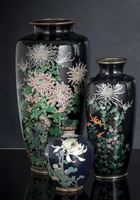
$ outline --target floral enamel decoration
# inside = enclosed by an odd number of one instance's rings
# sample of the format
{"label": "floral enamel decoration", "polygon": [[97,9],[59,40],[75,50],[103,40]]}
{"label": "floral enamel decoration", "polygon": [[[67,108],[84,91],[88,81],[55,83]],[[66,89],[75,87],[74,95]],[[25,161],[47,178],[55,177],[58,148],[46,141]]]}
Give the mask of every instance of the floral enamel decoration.
{"label": "floral enamel decoration", "polygon": [[119,84],[113,85],[109,83],[105,84],[97,85],[97,89],[95,95],[95,99],[104,102],[104,104],[112,104],[110,103],[117,104],[119,101],[120,103],[119,96],[120,95],[124,93],[125,92],[121,89],[123,89],[122,85]]}
{"label": "floral enamel decoration", "polygon": [[[124,94],[125,90],[123,89],[123,85],[118,83],[116,84],[107,83],[105,84],[101,84],[95,85],[95,90],[94,95],[90,96],[88,100],[88,108],[90,107],[91,112],[89,114],[87,125],[90,139],[95,147],[96,154],[95,161],[95,165],[96,173],[103,175],[103,174],[110,175],[115,168],[115,173],[120,173],[123,167],[123,160],[127,155],[130,150],[130,145],[125,140],[124,133],[122,132],[126,113],[130,110],[134,101],[123,101],[120,95]],[[107,162],[103,161],[107,158]]]}
{"label": "floral enamel decoration", "polygon": [[85,146],[78,143],[77,140],[78,139],[73,138],[69,138],[62,141],[62,146],[51,146],[55,149],[54,150],[53,152],[55,153],[61,150],[63,150],[64,154],[65,152],[67,162],[75,162],[77,161],[73,161],[70,156],[74,155],[76,157],[82,162],[86,160],[85,159],[79,156],[81,155],[87,151],[87,147],[85,147]]}
{"label": "floral enamel decoration", "polygon": [[[62,58],[58,53],[58,47],[51,44],[49,45],[41,43],[28,47],[28,51],[26,55],[26,59],[21,59],[21,61],[18,65],[21,76],[25,78],[19,81],[19,93],[21,97],[22,101],[19,106],[21,110],[22,116],[22,122],[23,128],[25,135],[28,135],[27,142],[30,147],[30,152],[33,165],[38,168],[45,169],[44,154],[44,150],[46,142],[47,144],[49,136],[60,136],[62,133],[62,125],[67,121],[72,121],[69,118],[69,114],[71,115],[76,114],[80,112],[79,108],[80,102],[81,90],[79,89],[84,79],[86,74],[86,70],[82,75],[81,80],[78,78],[79,81],[73,85],[71,81],[68,83],[70,74],[68,75],[66,69],[65,76],[66,77],[63,81],[61,74],[61,70],[65,70],[62,65]],[[63,64],[71,66],[71,63],[67,63],[73,61],[74,57],[70,51],[65,51],[65,58],[64,56]],[[81,63],[79,65],[82,70],[87,66]],[[56,61],[61,61],[61,65]],[[77,63],[75,67],[79,67]],[[77,124],[79,120],[75,120]],[[41,158],[41,162],[38,161],[40,160],[39,155]]]}
{"label": "floral enamel decoration", "polygon": [[32,73],[32,71],[29,75],[29,78],[28,85],[32,87],[32,92],[39,94],[37,95],[42,95],[47,97],[52,90],[54,90],[54,80],[51,76],[50,74],[44,73],[46,74],[39,72],[41,73],[35,72]]}
{"label": "floral enamel decoration", "polygon": [[28,57],[30,62],[33,66],[40,65],[38,66],[43,65],[51,66],[55,65],[55,62],[57,55],[58,48],[56,46],[52,45],[52,44],[48,46],[45,44],[37,44],[31,47],[29,47]]}
{"label": "floral enamel decoration", "polygon": [[87,72],[86,67],[87,66],[80,62],[75,64],[77,65],[76,66],[70,67],[68,73],[67,71],[68,77],[68,82],[69,82],[73,85],[77,85],[81,83],[85,80],[86,72]]}
{"label": "floral enamel decoration", "polygon": [[128,108],[132,107],[133,101],[125,103],[124,104],[121,100],[120,105],[120,107],[122,107],[124,111],[127,111]]}
{"label": "floral enamel decoration", "polygon": [[[47,164],[48,172],[51,178],[59,183],[60,186],[64,188],[73,188],[78,187],[80,182],[85,179],[85,173],[81,174],[79,170],[79,166],[86,165],[86,159],[88,159],[85,154],[87,153],[89,146],[88,146],[81,140],[82,143],[79,142],[79,136],[75,137],[72,136],[67,138],[68,137],[58,139],[54,139],[52,143],[48,144],[45,154],[47,159]],[[54,143],[56,143],[59,145],[54,145]]]}
{"label": "floral enamel decoration", "polygon": [[59,112],[64,111],[65,111],[65,110],[70,102],[72,97],[72,92],[70,87],[64,84],[64,82],[60,82],[62,83],[56,83],[54,90],[53,89],[50,93],[50,97],[48,103],[53,104],[51,105],[55,105],[59,108]]}

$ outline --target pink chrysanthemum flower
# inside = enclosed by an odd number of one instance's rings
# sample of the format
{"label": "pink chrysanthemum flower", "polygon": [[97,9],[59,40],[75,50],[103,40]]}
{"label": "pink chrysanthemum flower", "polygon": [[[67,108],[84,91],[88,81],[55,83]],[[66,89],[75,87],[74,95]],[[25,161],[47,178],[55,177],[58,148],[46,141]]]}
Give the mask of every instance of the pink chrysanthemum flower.
{"label": "pink chrysanthemum flower", "polygon": [[32,94],[28,95],[25,95],[25,101],[27,101],[33,103],[38,103],[40,99],[40,97],[36,95],[30,95]]}
{"label": "pink chrysanthemum flower", "polygon": [[35,92],[42,96],[44,96],[49,97],[49,93],[54,89],[54,79],[50,76],[52,75],[47,74],[34,72],[35,73],[33,73],[29,76],[29,80],[28,85],[32,87],[32,92]]}
{"label": "pink chrysanthemum flower", "polygon": [[66,109],[67,107],[70,102],[72,96],[72,92],[70,87],[63,82],[61,83],[56,83],[55,88],[50,95],[49,101],[48,102],[52,104],[57,106],[61,111]]}

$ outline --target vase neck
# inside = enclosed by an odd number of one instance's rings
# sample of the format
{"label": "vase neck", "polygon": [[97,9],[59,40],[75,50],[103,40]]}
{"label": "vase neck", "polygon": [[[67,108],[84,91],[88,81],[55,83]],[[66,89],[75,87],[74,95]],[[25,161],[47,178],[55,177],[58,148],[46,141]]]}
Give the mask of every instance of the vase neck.
{"label": "vase neck", "polygon": [[68,34],[72,32],[73,25],[76,21],[75,20],[63,19],[43,19],[45,20],[41,20],[33,21],[30,23],[34,25],[34,33],[38,33],[40,32],[46,34],[55,35]]}
{"label": "vase neck", "polygon": [[74,136],[75,135],[76,127],[70,126],[66,126],[68,127],[63,127],[63,136]]}
{"label": "vase neck", "polygon": [[124,58],[100,58],[102,59],[98,59],[97,62],[98,63],[100,67],[100,71],[99,74],[103,76],[114,75],[119,75],[123,73],[123,70],[124,64],[128,61]]}

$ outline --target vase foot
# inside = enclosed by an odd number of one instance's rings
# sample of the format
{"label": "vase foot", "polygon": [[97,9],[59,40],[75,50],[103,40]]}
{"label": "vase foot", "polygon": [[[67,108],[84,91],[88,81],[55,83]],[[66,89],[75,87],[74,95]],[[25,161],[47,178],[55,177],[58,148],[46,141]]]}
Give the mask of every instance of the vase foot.
{"label": "vase foot", "polygon": [[124,173],[126,174],[115,176],[101,176],[95,175],[96,180],[97,179],[108,180],[113,180],[120,179],[126,177],[128,173]]}
{"label": "vase foot", "polygon": [[46,171],[42,171],[38,170],[33,167],[31,167],[30,170],[35,173],[37,174],[44,175],[48,175],[48,172]]}
{"label": "vase foot", "polygon": [[56,187],[56,190],[60,192],[64,192],[68,193],[77,192],[83,189],[83,186],[79,186],[81,187],[70,188],[66,188]]}

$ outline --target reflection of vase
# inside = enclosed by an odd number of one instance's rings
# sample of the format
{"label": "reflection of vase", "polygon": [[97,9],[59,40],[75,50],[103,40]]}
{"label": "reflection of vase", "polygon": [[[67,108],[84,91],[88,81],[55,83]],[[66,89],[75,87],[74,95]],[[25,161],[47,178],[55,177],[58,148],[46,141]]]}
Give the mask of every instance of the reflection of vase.
{"label": "reflection of vase", "polygon": [[92,161],[93,161],[92,157],[93,151],[92,153],[92,148],[88,140],[80,135],[73,134],[75,133],[75,129],[74,128],[66,127],[68,128],[64,128],[64,135],[59,138],[54,138],[50,140],[48,145],[47,146],[45,154],[47,159],[47,164],[48,172],[50,176],[56,185],[56,189],[57,191],[66,192],[75,192],[80,190],[83,189],[83,186],[87,180],[89,175],[90,169],[91,169],[93,165]]}
{"label": "reflection of vase", "polygon": [[95,160],[94,164],[95,174],[97,178],[103,178],[107,179],[118,178],[126,175],[129,161],[130,153],[132,148],[133,138],[133,131],[135,104],[135,85],[134,78],[123,73],[123,66],[126,62],[126,59],[122,58],[105,58],[97,60],[97,62],[100,66],[100,73],[96,77],[92,78],[87,87],[87,118],[88,136],[92,143],[94,147],[95,151]]}
{"label": "reflection of vase", "polygon": [[89,200],[89,199],[86,193],[84,192],[80,192],[76,193],[56,193],[53,199],[51,200]]}
{"label": "reflection of vase", "polygon": [[62,132],[62,127],[66,120],[69,125],[73,121],[77,126],[78,131],[80,125],[79,121],[81,117],[84,88],[84,82],[87,71],[87,39],[83,36],[76,34],[72,31],[72,27],[76,20],[60,19],[48,19],[44,20],[33,21],[34,29],[34,33],[19,40],[17,44],[16,53],[17,88],[20,119],[23,136],[28,154],[32,164],[32,171],[46,173],[46,164],[44,156],[44,152],[49,136],[60,136]]}
{"label": "reflection of vase", "polygon": [[50,200],[52,196],[53,190],[54,189],[52,183],[51,185],[51,180],[47,177],[49,176],[42,176],[34,174],[31,174],[30,178],[27,185],[24,197],[24,200],[45,200],[49,199]]}
{"label": "reflection of vase", "polygon": [[100,180],[95,180],[93,187],[92,195],[90,200],[130,200],[130,196],[128,187],[126,178],[121,180],[111,181],[104,180],[106,181]]}

